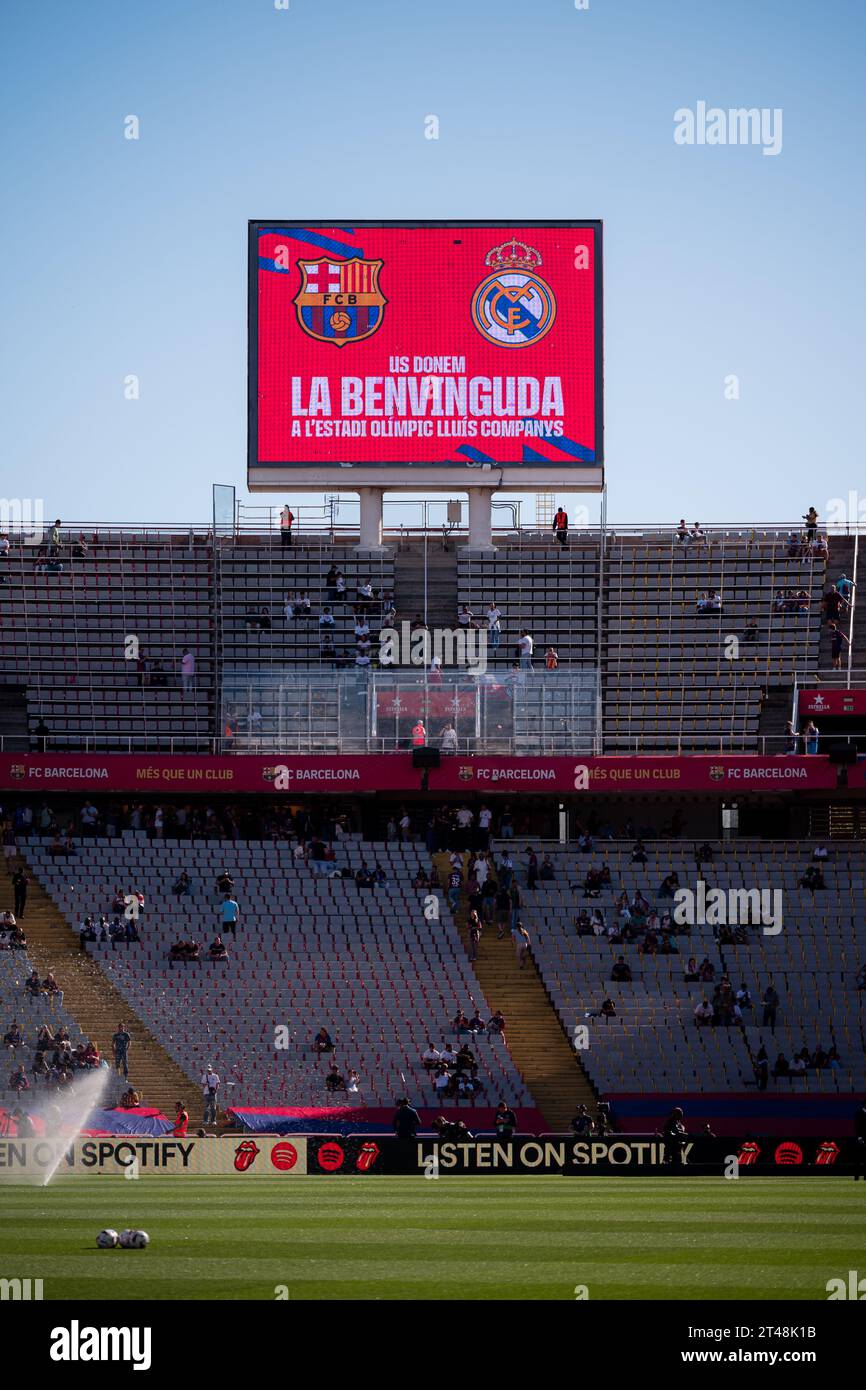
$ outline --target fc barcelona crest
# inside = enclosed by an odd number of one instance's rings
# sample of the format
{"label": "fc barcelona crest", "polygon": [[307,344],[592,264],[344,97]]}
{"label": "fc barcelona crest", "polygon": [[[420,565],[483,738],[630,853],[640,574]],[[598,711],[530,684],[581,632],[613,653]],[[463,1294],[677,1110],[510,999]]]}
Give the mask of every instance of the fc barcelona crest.
{"label": "fc barcelona crest", "polygon": [[298,260],[302,285],[294,301],[300,326],[310,337],[342,347],[347,343],[360,341],[373,335],[381,325],[387,301],[379,289],[379,275],[384,261],[358,258],[340,261],[325,258],[316,260]]}

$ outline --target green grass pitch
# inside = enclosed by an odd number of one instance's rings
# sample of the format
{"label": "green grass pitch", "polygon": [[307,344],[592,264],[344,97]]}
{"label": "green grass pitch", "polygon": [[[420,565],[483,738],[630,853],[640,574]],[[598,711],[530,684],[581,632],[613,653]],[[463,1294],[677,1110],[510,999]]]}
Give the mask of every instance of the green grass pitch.
{"label": "green grass pitch", "polygon": [[[574,1300],[576,1286],[587,1286],[589,1300],[826,1299],[826,1281],[866,1265],[866,1185],[840,1178],[565,1178],[560,1176],[400,1178],[364,1177],[260,1179],[143,1177],[137,1180],[68,1175],[46,1187],[0,1186],[0,1278],[42,1278],[45,1299],[272,1299],[283,1285],[290,1300]],[[143,1227],[152,1239],[147,1251],[98,1250],[94,1237],[104,1227]]]}

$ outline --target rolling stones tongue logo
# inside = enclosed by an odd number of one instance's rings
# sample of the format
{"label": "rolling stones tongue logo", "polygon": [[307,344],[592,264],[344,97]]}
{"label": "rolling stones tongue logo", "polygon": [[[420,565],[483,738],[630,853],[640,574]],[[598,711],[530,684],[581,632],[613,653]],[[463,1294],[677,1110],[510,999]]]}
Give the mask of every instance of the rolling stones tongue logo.
{"label": "rolling stones tongue logo", "polygon": [[356,1160],[355,1166],[357,1171],[366,1172],[370,1170],[375,1163],[380,1151],[378,1145],[371,1141],[365,1141],[362,1145]]}
{"label": "rolling stones tongue logo", "polygon": [[839,1147],[833,1140],[828,1141],[824,1141],[819,1145],[815,1161],[816,1166],[829,1166],[834,1164],[841,1151]]}
{"label": "rolling stones tongue logo", "polygon": [[753,1141],[746,1141],[742,1146],[738,1155],[738,1163],[742,1166],[752,1166],[756,1164],[761,1152],[759,1145]]}
{"label": "rolling stones tongue logo", "polygon": [[234,1166],[240,1172],[247,1171],[254,1163],[260,1151],[258,1147],[253,1140],[245,1140],[235,1149]]}

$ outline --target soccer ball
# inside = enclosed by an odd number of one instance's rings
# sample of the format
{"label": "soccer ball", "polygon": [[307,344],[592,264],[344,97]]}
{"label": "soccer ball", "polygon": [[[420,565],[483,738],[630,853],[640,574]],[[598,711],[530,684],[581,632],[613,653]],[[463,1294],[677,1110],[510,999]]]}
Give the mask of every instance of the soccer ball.
{"label": "soccer ball", "polygon": [[117,1247],[119,1240],[118,1231],[108,1228],[100,1231],[97,1236],[96,1241],[98,1247],[105,1249]]}
{"label": "soccer ball", "polygon": [[129,1249],[144,1249],[149,1243],[149,1236],[145,1231],[134,1229],[128,1229],[121,1232],[119,1239],[119,1243],[122,1248]]}

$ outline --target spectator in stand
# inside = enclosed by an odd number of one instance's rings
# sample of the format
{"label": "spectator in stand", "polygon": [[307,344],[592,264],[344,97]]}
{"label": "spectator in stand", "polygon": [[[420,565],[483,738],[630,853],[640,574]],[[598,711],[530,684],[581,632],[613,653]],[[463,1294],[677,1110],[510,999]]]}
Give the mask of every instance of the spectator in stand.
{"label": "spectator in stand", "polygon": [[217,935],[209,948],[208,956],[211,961],[228,961],[228,956],[227,949],[222,940],[221,936]]}
{"label": "spectator in stand", "polygon": [[323,1026],[313,1041],[313,1049],[320,1055],[334,1051],[334,1045],[329,1033]]}
{"label": "spectator in stand", "polygon": [[694,1015],[695,1021],[698,1026],[711,1024],[714,1016],[714,1010],[705,996],[694,1010]]}
{"label": "spectator in stand", "polygon": [[468,605],[464,603],[459,608],[457,614],[457,621],[458,627],[465,629],[473,629],[477,626],[474,613],[469,609]]}
{"label": "spectator in stand", "polygon": [[470,948],[469,959],[473,962],[477,960],[478,948],[481,939],[482,931],[482,925],[481,920],[477,911],[473,909],[469,916],[467,929]]}
{"label": "spectator in stand", "polygon": [[699,522],[696,521],[689,532],[688,542],[690,546],[701,547],[706,544],[706,537],[701,527]]}
{"label": "spectator in stand", "polygon": [[423,720],[420,716],[412,728],[411,738],[413,747],[422,747],[426,746],[427,738],[427,733]]}
{"label": "spectator in stand", "polygon": [[12,1023],[3,1037],[3,1047],[14,1054],[15,1050],[23,1046],[23,1037],[16,1019]]}
{"label": "spectator in stand", "polygon": [[545,668],[549,671],[553,671],[557,669],[559,664],[558,652],[551,645],[546,649],[545,658]]}
{"label": "spectator in stand", "polygon": [[809,889],[813,894],[816,890],[823,890],[826,886],[822,869],[816,863],[808,866],[805,872],[799,881],[798,885]]}
{"label": "spectator in stand", "polygon": [[112,1036],[112,1046],[114,1057],[115,1070],[127,1080],[129,1075],[128,1066],[128,1055],[131,1042],[131,1036],[126,1028],[125,1023],[121,1021],[118,1025],[117,1030]]}
{"label": "spectator in stand", "polygon": [[632,850],[631,862],[634,863],[646,864],[648,861],[646,851],[642,841],[639,838]]}
{"label": "spectator in stand", "polygon": [[458,752],[458,738],[456,730],[452,722],[448,722],[443,729],[440,742],[441,750],[443,753],[454,754]]}
{"label": "spectator in stand", "polygon": [[687,545],[689,541],[689,530],[684,518],[681,518],[676,529],[676,542],[680,545]]}
{"label": "spectator in stand", "polygon": [[223,932],[230,931],[235,937],[239,918],[239,905],[236,899],[227,892],[219,908]]}
{"label": "spectator in stand", "polygon": [[814,541],[817,533],[818,513],[814,507],[811,505],[806,514],[802,517],[806,523],[806,535],[808,543]]}
{"label": "spectator in stand", "polygon": [[661,899],[673,899],[679,888],[679,882],[677,872],[671,871],[665,878],[660,885],[657,896]]}
{"label": "spectator in stand", "polygon": [[219,1075],[215,1072],[211,1064],[207,1064],[206,1069],[201,1078],[201,1084],[204,1101],[204,1113],[203,1120],[204,1124],[216,1124],[217,1116],[217,1098],[221,1083]]}
{"label": "spectator in stand", "polygon": [[456,914],[459,908],[463,879],[461,870],[455,867],[450,872],[448,884],[448,900],[452,913]]}
{"label": "spectator in stand", "polygon": [[16,1099],[19,1098],[22,1092],[30,1089],[30,1084],[23,1066],[19,1065],[13,1069],[8,1082],[8,1089],[14,1091],[16,1095]]}
{"label": "spectator in stand", "polygon": [[568,516],[564,509],[560,506],[555,514],[552,528],[554,536],[562,548],[567,547],[568,537]]}
{"label": "spectator in stand", "polygon": [[181,659],[181,674],[182,688],[184,695],[189,694],[193,691],[194,685],[196,665],[194,653],[188,648],[184,648]]}
{"label": "spectator in stand", "polygon": [[620,956],[612,967],[611,976],[611,981],[619,983],[628,983],[632,981],[632,973],[630,967],[623,956]]}
{"label": "spectator in stand", "polygon": [[63,1002],[63,991],[59,986],[53,973],[50,969],[42,983],[42,991],[47,996],[53,1012],[55,1007],[62,1008]]}
{"label": "spectator in stand", "polygon": [[785,752],[789,755],[799,753],[800,736],[795,727],[793,721],[788,720],[786,726],[786,732],[785,737],[786,743]]}
{"label": "spectator in stand", "polygon": [[489,604],[486,613],[488,637],[492,650],[496,652],[500,644],[501,638],[501,611],[494,598]]}
{"label": "spectator in stand", "polygon": [[506,1023],[505,1017],[501,1010],[496,1010],[487,1023],[487,1029],[488,1035],[498,1035],[503,1036],[505,1031]]}
{"label": "spectator in stand", "polygon": [[842,631],[835,620],[831,620],[828,624],[831,636],[831,653],[833,669],[841,670],[843,645],[851,646],[849,639]]}
{"label": "spectator in stand", "polygon": [[527,855],[526,888],[533,891],[537,886],[538,880],[538,859],[535,850],[527,845]]}
{"label": "spectator in stand", "polygon": [[518,921],[516,927],[512,929],[512,938],[515,948],[519,968],[522,970],[525,966],[531,945],[531,939],[528,931],[522,922]]}
{"label": "spectator in stand", "polygon": [[280,522],[281,544],[284,546],[291,546],[292,542],[292,528],[295,518],[290,508],[287,504],[282,507],[280,514]]}
{"label": "spectator in stand", "polygon": [[234,880],[225,868],[217,879],[216,883],[217,891],[223,894],[232,895],[234,891]]}
{"label": "spectator in stand", "polygon": [[532,660],[534,645],[533,639],[527,630],[523,629],[520,634],[517,645],[519,660],[519,665],[521,670],[534,670]]}
{"label": "spectator in stand", "polygon": [[422,1064],[427,1071],[431,1071],[435,1070],[439,1067],[441,1060],[441,1054],[437,1048],[433,1044],[432,1040],[428,1040],[427,1048],[421,1055]]}
{"label": "spectator in stand", "polygon": [[99,817],[99,813],[94,805],[87,799],[81,809],[79,817],[81,826],[81,831],[83,836],[92,837],[96,835],[98,829]]}
{"label": "spectator in stand", "polygon": [[763,1009],[762,1026],[768,1026],[774,1034],[777,1014],[780,1003],[780,999],[773,982],[770,982],[762,997]]}
{"label": "spectator in stand", "polygon": [[183,896],[191,897],[191,880],[190,876],[186,870],[183,870],[173,885],[172,892],[178,899]]}

